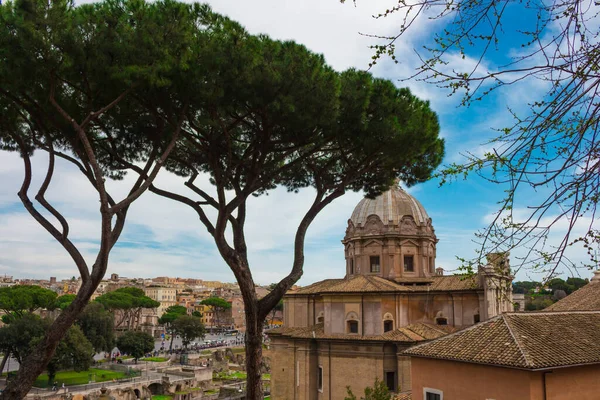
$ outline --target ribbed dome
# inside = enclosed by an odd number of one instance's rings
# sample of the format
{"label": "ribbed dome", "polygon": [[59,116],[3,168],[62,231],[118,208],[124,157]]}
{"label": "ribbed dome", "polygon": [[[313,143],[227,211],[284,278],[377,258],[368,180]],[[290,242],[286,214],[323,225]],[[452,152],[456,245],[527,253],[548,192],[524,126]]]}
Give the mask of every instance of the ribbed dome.
{"label": "ribbed dome", "polygon": [[356,226],[360,224],[364,225],[370,215],[377,215],[381,220],[384,225],[398,225],[403,216],[412,216],[417,225],[425,225],[429,218],[424,208],[414,197],[407,193],[399,187],[395,187],[373,199],[369,199],[365,198],[360,201],[353,211],[351,218],[352,223]]}

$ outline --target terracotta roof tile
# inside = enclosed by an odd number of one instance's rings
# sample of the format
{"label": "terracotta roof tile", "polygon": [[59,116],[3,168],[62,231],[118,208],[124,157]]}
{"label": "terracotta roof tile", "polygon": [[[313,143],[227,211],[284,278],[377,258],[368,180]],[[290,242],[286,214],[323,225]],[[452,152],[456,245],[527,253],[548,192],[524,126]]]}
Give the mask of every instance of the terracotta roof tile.
{"label": "terracotta roof tile", "polygon": [[321,281],[291,293],[287,294],[289,295],[321,294],[328,293],[362,293],[385,292],[408,292],[413,290],[409,287],[400,285],[392,281],[376,276],[370,276],[359,275],[344,279],[332,279]]}
{"label": "terracotta roof tile", "polygon": [[[441,276],[436,276],[429,278],[422,278],[398,279],[394,281],[377,276],[356,275],[346,279],[329,279],[318,282],[295,291],[286,293],[289,295],[301,295],[335,293],[361,293],[394,292],[420,292],[443,291],[456,291],[475,290],[479,289],[476,276],[455,275]],[[417,285],[415,283],[426,283]]]}
{"label": "terracotta roof tile", "polygon": [[557,302],[546,308],[544,311],[583,311],[600,310],[600,283],[593,282],[584,286]]}
{"label": "terracotta roof tile", "polygon": [[434,276],[426,278],[399,278],[395,279],[395,282],[412,287],[413,291],[454,291],[475,290],[479,288],[477,277],[469,275],[444,275],[442,276]]}
{"label": "terracotta roof tile", "polygon": [[283,327],[274,329],[269,331],[269,335],[286,336],[293,338],[302,338],[331,339],[365,341],[409,342],[411,343],[434,339],[441,337],[456,330],[449,326],[439,327],[424,323],[416,323],[378,335],[365,335],[365,336],[353,334],[325,334],[324,327],[322,323],[313,326],[294,328]]}
{"label": "terracotta roof tile", "polygon": [[407,393],[403,393],[397,394],[394,398],[393,396],[393,400],[411,400],[412,398],[412,393],[410,392],[405,392]]}
{"label": "terracotta roof tile", "polygon": [[340,283],[344,279],[327,279],[322,281],[316,282],[308,286],[303,287],[298,289],[294,291],[290,291],[286,293],[287,295],[306,294],[318,294],[323,290],[331,286],[334,286]]}
{"label": "terracotta roof tile", "polygon": [[600,311],[589,312],[568,312],[512,313],[503,315],[425,344],[416,346],[406,351],[408,355],[529,369],[539,369],[580,364],[600,363]]}
{"label": "terracotta roof tile", "polygon": [[457,275],[449,275],[447,276],[435,276],[431,285],[430,291],[454,291],[471,290],[478,288],[477,276]]}

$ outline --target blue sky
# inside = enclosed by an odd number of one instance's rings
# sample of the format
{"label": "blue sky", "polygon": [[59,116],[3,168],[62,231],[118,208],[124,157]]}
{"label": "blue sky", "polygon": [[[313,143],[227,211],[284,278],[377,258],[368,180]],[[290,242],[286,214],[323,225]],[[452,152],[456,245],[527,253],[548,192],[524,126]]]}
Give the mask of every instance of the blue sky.
{"label": "blue sky", "polygon": [[[395,4],[384,0],[357,0],[356,4],[342,4],[335,0],[215,0],[210,2],[214,10],[241,22],[251,33],[265,33],[276,39],[292,39],[325,56],[326,60],[338,71],[353,67],[365,69],[373,52],[368,47],[373,41],[357,33],[393,34],[399,23],[398,17],[375,21],[371,16]],[[192,212],[177,204],[147,193],[134,204],[121,240],[112,253],[108,272],[130,277],[175,276],[212,280],[233,281],[233,276],[218,254],[213,243]],[[435,25],[423,19],[397,44],[396,55],[399,65],[383,59],[372,71],[374,75],[394,80],[398,86],[409,86],[416,95],[430,101],[440,118],[442,136],[446,139],[446,163],[461,161],[461,153],[470,152],[481,154],[491,148],[484,143],[495,135],[493,129],[508,126],[512,120],[506,107],[525,113],[527,103],[544,92],[545,85],[537,81],[527,81],[494,94],[468,108],[458,106],[460,97],[449,97],[447,91],[421,82],[402,82],[419,63],[413,50],[432,40]],[[22,277],[69,277],[77,274],[75,266],[58,244],[24,211],[16,196],[22,177],[22,163],[15,154],[0,152],[0,273]],[[437,265],[451,271],[459,265],[456,256],[467,258],[475,254],[474,233],[486,225],[502,197],[503,188],[474,177],[440,187],[435,180],[409,189],[422,203],[432,219],[438,238]],[[310,189],[293,195],[279,189],[250,202],[247,229],[251,266],[257,282],[267,284],[283,277],[291,267],[291,246],[296,225],[311,201]],[[305,272],[300,284],[307,284],[326,278],[342,277],[344,273],[344,257],[341,242],[349,215],[362,196],[357,193],[349,193],[325,209],[310,228],[307,239]],[[47,196],[71,221],[73,237],[89,261],[94,257],[98,235],[97,200],[90,188],[70,165],[58,164],[58,173]],[[480,68],[489,70],[503,64],[519,51],[519,35],[514,33],[517,26],[522,27],[524,14],[514,14],[513,25],[505,27],[509,41],[481,63]],[[448,68],[462,70],[476,62],[471,58],[454,57]],[[177,187],[179,179],[163,171],[157,180],[162,186]],[[43,155],[34,157],[34,167],[40,168],[35,182],[39,184],[45,161]],[[516,279],[541,279],[542,275],[520,270]],[[111,189],[124,195],[126,182],[111,183]],[[574,259],[585,260],[585,255],[577,250],[570,255]],[[592,276],[589,271],[580,271],[583,277]]]}

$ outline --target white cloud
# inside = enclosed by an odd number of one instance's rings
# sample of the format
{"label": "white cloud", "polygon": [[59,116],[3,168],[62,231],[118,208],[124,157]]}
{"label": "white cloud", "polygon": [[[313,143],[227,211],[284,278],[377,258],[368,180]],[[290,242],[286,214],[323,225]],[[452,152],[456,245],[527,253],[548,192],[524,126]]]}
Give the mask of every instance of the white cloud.
{"label": "white cloud", "polygon": [[[399,17],[374,20],[371,16],[395,4],[387,0],[350,2],[342,5],[336,0],[256,0],[250,1],[220,0],[210,2],[215,10],[241,22],[251,33],[266,33],[277,39],[292,39],[325,56],[328,62],[339,71],[351,67],[366,68],[373,53],[368,47],[375,42],[357,32],[385,35],[395,33],[400,22]],[[233,277],[216,250],[211,238],[192,210],[183,205],[146,193],[132,205],[120,244],[113,250],[108,271],[131,277],[168,275],[232,281]],[[23,209],[16,195],[22,180],[22,160],[14,153],[0,152],[0,268],[2,272],[20,276],[50,276],[69,277],[76,274],[76,269],[66,253]],[[269,283],[282,278],[291,268],[293,239],[297,224],[313,200],[310,188],[294,195],[278,188],[267,196],[252,199],[248,208],[247,235],[251,265],[256,282]],[[317,218],[309,229],[307,237],[305,273],[300,283],[307,284],[321,279],[344,276],[343,246],[339,243],[344,234],[347,221],[361,194],[349,193],[327,207]],[[77,170],[63,162],[58,162],[56,176],[47,196],[72,222],[72,235],[88,260],[92,260],[99,233],[98,198],[92,187],[79,174]],[[487,136],[480,133],[502,120],[510,93],[498,101],[499,107],[487,110],[483,116],[464,122],[465,109],[456,109],[458,98],[447,98],[447,92],[421,82],[398,82],[399,86],[408,85],[416,95],[429,100],[442,117],[443,136],[448,138],[451,148],[471,149],[484,142]],[[481,224],[451,216],[446,210],[453,206],[450,202],[439,209],[429,210],[430,214],[440,213],[446,217],[442,223],[434,221],[441,242],[438,247],[438,265],[451,270],[457,265],[454,256],[472,251],[471,232]],[[372,72],[378,76],[396,80],[410,76],[419,62],[413,51],[419,41],[430,37],[433,31],[431,22],[423,18],[397,45],[396,55],[400,64],[383,59]],[[157,186],[175,191],[182,190],[181,179],[162,171],[157,180]],[[41,153],[33,158],[35,174],[32,189],[39,185],[44,173],[46,159]],[[130,176],[122,182],[109,182],[110,191],[118,198],[124,197],[134,177]],[[421,196],[445,196],[444,188],[436,192],[418,186],[410,191]],[[473,59],[459,59],[450,68],[459,69],[473,65]],[[198,182],[205,190],[212,190],[205,176]],[[480,68],[491,68],[487,60]]]}

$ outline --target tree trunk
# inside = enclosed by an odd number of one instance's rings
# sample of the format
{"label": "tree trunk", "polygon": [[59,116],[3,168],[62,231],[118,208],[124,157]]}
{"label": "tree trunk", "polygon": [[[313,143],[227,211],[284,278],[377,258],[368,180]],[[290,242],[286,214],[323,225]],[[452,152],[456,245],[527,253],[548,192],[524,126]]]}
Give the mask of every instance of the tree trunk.
{"label": "tree trunk", "polygon": [[263,326],[264,321],[259,318],[257,310],[253,310],[257,308],[255,304],[254,307],[246,307],[246,328],[247,326],[245,341],[246,366],[247,378],[247,391],[246,400],[260,400],[264,399],[264,395],[261,378]]}
{"label": "tree trunk", "polygon": [[46,333],[43,339],[29,355],[20,363],[20,367],[15,378],[10,381],[5,389],[0,395],[0,399],[6,400],[22,399],[27,395],[36,379],[44,370],[50,361],[59,342],[65,335],[67,331],[72,325],[77,317],[89,300],[95,288],[86,288],[89,293],[85,293],[83,297],[79,299],[75,299],[68,308],[61,313],[52,324]]}
{"label": "tree trunk", "polygon": [[[3,358],[1,363],[0,364],[0,373],[1,375],[3,371],[8,360],[10,356],[10,352],[7,351]],[[7,374],[8,376],[8,372],[7,370]]]}
{"label": "tree trunk", "polygon": [[48,387],[53,387],[54,381],[55,381],[56,373],[52,373],[48,372]]}

